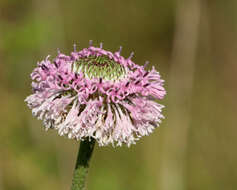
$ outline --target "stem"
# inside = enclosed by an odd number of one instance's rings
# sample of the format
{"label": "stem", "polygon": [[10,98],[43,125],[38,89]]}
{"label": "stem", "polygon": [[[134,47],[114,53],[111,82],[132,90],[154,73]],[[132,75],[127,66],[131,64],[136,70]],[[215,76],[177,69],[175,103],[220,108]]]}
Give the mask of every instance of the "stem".
{"label": "stem", "polygon": [[88,173],[89,165],[90,158],[91,158],[95,143],[95,140],[93,139],[92,138],[89,142],[89,139],[85,139],[87,140],[81,141],[80,146],[79,152],[77,158],[76,165],[74,171],[72,182],[71,190],[84,190],[85,188],[85,180]]}

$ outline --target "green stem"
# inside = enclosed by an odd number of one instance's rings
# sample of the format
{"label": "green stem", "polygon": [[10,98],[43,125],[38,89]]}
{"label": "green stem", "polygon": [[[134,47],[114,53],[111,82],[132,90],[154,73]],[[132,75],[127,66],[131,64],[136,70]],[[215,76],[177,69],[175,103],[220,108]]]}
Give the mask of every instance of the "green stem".
{"label": "green stem", "polygon": [[71,190],[85,190],[85,180],[88,173],[89,165],[90,158],[91,158],[95,143],[95,140],[93,139],[92,138],[89,142],[89,139],[85,139],[87,140],[81,141],[80,146],[80,148],[78,154],[75,168],[73,176]]}

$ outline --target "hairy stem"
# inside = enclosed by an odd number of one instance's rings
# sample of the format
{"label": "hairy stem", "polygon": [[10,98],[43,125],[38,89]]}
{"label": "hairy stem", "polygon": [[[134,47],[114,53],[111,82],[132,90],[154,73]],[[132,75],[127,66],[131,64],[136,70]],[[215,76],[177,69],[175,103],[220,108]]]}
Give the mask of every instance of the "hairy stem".
{"label": "hairy stem", "polygon": [[90,158],[91,158],[95,143],[95,140],[93,139],[92,138],[89,142],[89,139],[84,140],[86,141],[81,141],[80,146],[80,147],[77,158],[76,165],[74,171],[72,182],[71,190],[85,190],[85,183],[86,177],[88,173],[89,165]]}

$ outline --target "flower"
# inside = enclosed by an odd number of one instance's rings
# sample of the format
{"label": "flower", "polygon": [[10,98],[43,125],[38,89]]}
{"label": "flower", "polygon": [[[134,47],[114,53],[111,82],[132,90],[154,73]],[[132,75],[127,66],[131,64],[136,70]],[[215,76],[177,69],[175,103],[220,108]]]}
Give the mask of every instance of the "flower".
{"label": "flower", "polygon": [[29,96],[25,99],[34,116],[43,121],[46,131],[50,128],[56,129],[61,136],[66,135],[70,138],[80,140],[84,140],[87,138],[93,138],[102,146],[110,144],[120,146],[124,143],[129,146],[134,143],[142,136],[150,134],[159,124],[164,117],[161,112],[164,106],[157,103],[155,99],[162,99],[166,93],[163,84],[164,80],[161,79],[159,74],[154,67],[150,71],[146,71],[144,66],[137,65],[131,60],[133,53],[126,59],[120,55],[121,49],[114,53],[102,49],[102,43],[99,48],[91,45],[80,51],[76,51],[75,47],[70,56],[65,55],[59,52],[57,57],[52,61],[49,60],[49,56],[44,60],[38,63],[31,75],[32,81],[33,94]]}

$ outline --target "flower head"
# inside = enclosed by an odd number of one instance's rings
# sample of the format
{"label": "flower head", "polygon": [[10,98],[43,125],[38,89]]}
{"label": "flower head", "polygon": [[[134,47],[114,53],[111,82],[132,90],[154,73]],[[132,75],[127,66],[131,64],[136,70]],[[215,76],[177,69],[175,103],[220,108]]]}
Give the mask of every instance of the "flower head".
{"label": "flower head", "polygon": [[58,130],[59,135],[66,135],[70,138],[79,140],[83,140],[88,137],[96,139],[100,146],[104,146],[109,144],[121,146],[124,142],[129,146],[141,137],[150,134],[160,123],[163,116],[160,112],[164,106],[157,103],[155,99],[162,99],[166,93],[163,87],[163,81],[154,67],[149,71],[145,71],[145,66],[136,65],[131,59],[133,54],[127,59],[120,55],[121,49],[114,53],[102,49],[102,44],[98,47],[94,47],[91,43],[89,47],[79,51],[74,50],[69,57],[59,52],[58,56],[52,61],[49,60],[49,56],[44,60],[38,63],[31,75],[32,81],[33,94],[29,96],[25,100],[32,111],[33,115],[42,120],[46,129],[52,128]]}

